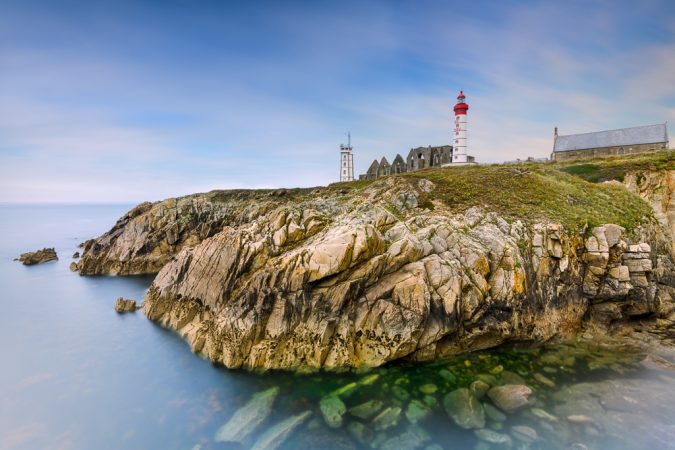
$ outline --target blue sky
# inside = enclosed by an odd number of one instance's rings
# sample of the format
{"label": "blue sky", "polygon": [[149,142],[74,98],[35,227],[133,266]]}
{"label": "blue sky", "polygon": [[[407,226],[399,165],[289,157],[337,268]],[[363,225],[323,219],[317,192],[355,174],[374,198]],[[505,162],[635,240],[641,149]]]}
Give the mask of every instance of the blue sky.
{"label": "blue sky", "polygon": [[469,152],[483,163],[550,154],[554,125],[564,134],[675,121],[675,2],[669,1],[346,1],[235,2],[217,1],[64,1],[1,0],[0,5],[0,202],[118,202],[150,200],[219,188],[287,187],[325,185],[338,179],[340,145],[351,130],[357,173],[365,171],[372,160],[406,153],[411,146],[449,144],[453,105],[459,88],[464,89],[471,108],[468,117]]}

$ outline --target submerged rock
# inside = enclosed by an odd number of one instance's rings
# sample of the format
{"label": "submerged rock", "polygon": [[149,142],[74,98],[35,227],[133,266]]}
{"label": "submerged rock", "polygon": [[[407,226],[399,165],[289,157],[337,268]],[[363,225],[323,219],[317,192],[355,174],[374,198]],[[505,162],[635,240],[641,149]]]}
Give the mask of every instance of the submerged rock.
{"label": "submerged rock", "polygon": [[[505,370],[501,374],[501,379],[503,383],[501,384],[526,384],[525,379],[520,375],[514,372]],[[494,386],[500,383],[496,383],[491,385]]]}
{"label": "submerged rock", "polygon": [[531,408],[531,413],[536,417],[543,420],[550,422],[558,422],[559,419],[555,416],[540,408]]}
{"label": "submerged rock", "polygon": [[453,373],[446,369],[440,369],[439,374],[442,378],[451,383],[453,383],[456,381],[456,377]]}
{"label": "submerged rock", "polygon": [[[299,437],[293,439],[293,445],[292,450],[316,450],[320,449],[343,450],[357,450],[357,447],[350,435],[341,431],[331,429],[324,426],[309,431],[306,426],[302,431],[298,431]],[[291,448],[287,444],[285,448]]]}
{"label": "submerged rock", "polygon": [[347,428],[350,434],[359,442],[363,444],[369,444],[373,439],[374,435],[372,429],[360,422],[353,421],[348,424]]}
{"label": "submerged rock", "polygon": [[414,424],[422,420],[423,420],[431,414],[431,409],[421,401],[414,398],[408,405],[405,413],[406,417],[410,423]]}
{"label": "submerged rock", "polygon": [[393,386],[391,390],[395,398],[402,401],[406,401],[409,399],[410,395],[408,391],[402,387],[400,386]]}
{"label": "submerged rock", "polygon": [[346,406],[338,396],[334,395],[330,395],[321,399],[319,406],[322,414],[327,425],[328,425],[332,428],[338,428],[342,426],[343,420],[343,416],[346,411]]}
{"label": "submerged rock", "polygon": [[274,425],[266,430],[256,441],[251,448],[251,450],[275,450],[280,447],[295,429],[301,425],[312,415],[312,411],[306,411],[306,412],[292,416]]}
{"label": "submerged rock", "polygon": [[27,265],[32,265],[39,264],[47,262],[54,260],[58,260],[57,254],[54,248],[44,248],[33,252],[29,252],[21,254],[18,259],[22,264]]}
{"label": "submerged rock", "polygon": [[555,387],[555,382],[550,379],[542,374],[536,372],[533,376],[534,379],[543,385],[544,385],[551,388]]}
{"label": "submerged rock", "polygon": [[383,442],[379,448],[381,450],[417,450],[422,448],[426,442],[430,441],[430,437],[427,432],[420,428],[412,426],[403,433],[392,437]]}
{"label": "submerged rock", "polygon": [[466,388],[460,388],[449,393],[444,397],[443,402],[444,407],[447,413],[457,425],[465,429],[482,428],[485,426],[485,413],[481,404],[475,396]]}
{"label": "submerged rock", "polygon": [[125,299],[120,297],[116,300],[114,308],[117,313],[135,312],[137,308],[136,301],[131,299]]}
{"label": "submerged rock", "polygon": [[352,382],[337,389],[332,393],[332,395],[339,396],[343,395],[347,396],[353,392],[359,385],[360,384],[356,382]]}
{"label": "submerged rock", "polygon": [[438,389],[438,387],[434,384],[425,384],[421,386],[420,385],[419,389],[421,393],[426,394],[434,394]]}
{"label": "submerged rock", "polygon": [[214,438],[215,442],[238,442],[243,444],[260,425],[267,419],[271,412],[275,400],[279,392],[279,387],[274,387],[255,394],[248,403],[235,412],[228,422],[221,426],[217,431]]}
{"label": "submerged rock", "polygon": [[491,388],[488,392],[488,396],[496,406],[507,413],[511,413],[527,405],[528,405],[528,397],[532,394],[532,390],[528,387],[524,385],[504,385]]}
{"label": "submerged rock", "polygon": [[483,428],[474,431],[477,437],[481,440],[489,443],[502,445],[506,447],[511,447],[513,443],[512,439],[509,435],[501,433],[488,429]]}
{"label": "submerged rock", "polygon": [[472,382],[469,388],[472,394],[474,394],[480,400],[490,388],[490,385],[481,380],[477,380]]}
{"label": "submerged rock", "polygon": [[486,402],[483,406],[486,416],[492,420],[498,422],[504,422],[507,418],[507,416],[494,406]]}
{"label": "submerged rock", "polygon": [[401,413],[401,408],[397,406],[391,406],[384,410],[373,419],[373,425],[377,431],[382,431],[394,426],[397,424]]}
{"label": "submerged rock", "polygon": [[353,407],[349,408],[349,413],[354,416],[365,420],[370,418],[383,408],[383,401],[373,399],[360,404]]}
{"label": "submerged rock", "polygon": [[517,439],[523,442],[528,443],[532,443],[538,440],[538,433],[532,428],[527,426],[521,425],[511,427],[511,434]]}

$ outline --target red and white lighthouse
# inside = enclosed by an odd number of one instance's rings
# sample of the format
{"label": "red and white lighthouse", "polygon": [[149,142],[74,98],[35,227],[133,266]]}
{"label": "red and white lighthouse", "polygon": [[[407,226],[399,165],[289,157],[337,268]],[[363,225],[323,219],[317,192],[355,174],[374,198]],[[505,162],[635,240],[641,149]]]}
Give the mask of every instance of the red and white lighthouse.
{"label": "red and white lighthouse", "polygon": [[470,106],[465,101],[465,95],[461,90],[457,98],[458,102],[454,107],[455,118],[454,127],[453,152],[452,163],[464,164],[468,162],[467,155],[467,112]]}

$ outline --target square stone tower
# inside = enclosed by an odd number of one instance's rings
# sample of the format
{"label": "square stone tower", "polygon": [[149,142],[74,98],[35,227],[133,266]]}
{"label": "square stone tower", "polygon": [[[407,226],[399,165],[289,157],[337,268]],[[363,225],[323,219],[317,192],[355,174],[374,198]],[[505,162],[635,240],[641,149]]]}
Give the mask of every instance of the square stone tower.
{"label": "square stone tower", "polygon": [[341,144],[340,147],[341,158],[340,165],[341,163],[340,172],[340,182],[347,182],[354,181],[353,156],[353,150],[351,145],[351,141],[350,134],[348,134],[348,143],[346,146]]}

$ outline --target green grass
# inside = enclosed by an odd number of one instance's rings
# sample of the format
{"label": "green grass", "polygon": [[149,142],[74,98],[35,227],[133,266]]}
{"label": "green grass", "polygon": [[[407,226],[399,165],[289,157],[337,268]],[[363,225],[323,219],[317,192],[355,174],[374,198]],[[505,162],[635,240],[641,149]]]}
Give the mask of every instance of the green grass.
{"label": "green grass", "polygon": [[623,181],[627,172],[650,170],[675,170],[675,150],[667,150],[655,152],[633,155],[615,156],[578,160],[565,161],[551,164],[556,168],[594,183],[612,180]]}
{"label": "green grass", "polygon": [[652,211],[648,204],[619,185],[608,183],[595,183],[586,181],[610,174],[617,175],[638,167],[661,168],[671,164],[662,154],[659,158],[645,159],[639,164],[634,163],[622,165],[614,161],[607,165],[601,161],[566,166],[566,171],[557,164],[542,164],[530,163],[515,165],[489,165],[431,169],[403,174],[404,178],[415,180],[425,178],[435,183],[437,187],[421,201],[439,200],[453,211],[462,212],[471,207],[478,206],[497,213],[509,220],[521,219],[527,222],[551,221],[563,224],[571,229],[581,230],[587,225],[591,227],[605,223],[616,223],[630,230],[651,217]]}
{"label": "green grass", "polygon": [[[499,214],[508,220],[520,219],[527,222],[548,221],[560,223],[573,230],[579,230],[605,223],[616,223],[630,230],[652,217],[652,210],[648,204],[621,186],[614,183],[601,183],[610,180],[622,181],[627,173],[635,171],[675,170],[675,150],[642,154],[544,163],[523,163],[512,165],[485,165],[427,169],[395,176],[414,184],[422,177],[436,183],[436,188],[428,194],[421,194],[418,203],[423,209],[434,210],[434,202],[441,203],[454,212],[463,212],[474,205]],[[360,191],[383,180],[358,180],[351,182],[334,183],[324,187],[287,189],[213,191],[207,194],[215,201],[227,201],[241,199],[259,199],[272,196],[291,201],[300,200],[314,194],[358,196]]]}
{"label": "green grass", "polygon": [[328,188],[340,188],[357,189],[361,189],[366,187],[372,184],[376,180],[357,180],[349,182],[338,182],[329,184]]}

